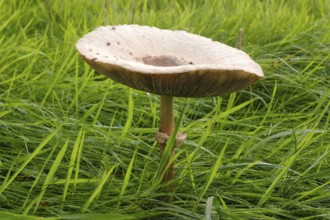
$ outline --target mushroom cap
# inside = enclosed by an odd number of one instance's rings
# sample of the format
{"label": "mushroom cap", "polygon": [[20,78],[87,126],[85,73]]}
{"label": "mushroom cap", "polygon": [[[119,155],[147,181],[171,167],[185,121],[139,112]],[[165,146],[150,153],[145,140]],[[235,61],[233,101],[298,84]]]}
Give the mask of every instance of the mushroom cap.
{"label": "mushroom cap", "polygon": [[242,51],[226,45],[201,36],[182,31],[163,30],[153,27],[134,25],[120,25],[116,26],[102,26],[80,38],[76,45],[77,50],[87,63],[99,72],[116,81],[136,89],[156,94],[181,97],[200,97],[224,95],[244,88],[250,85],[257,80],[263,77],[263,72],[260,66],[251,59],[247,54]]}

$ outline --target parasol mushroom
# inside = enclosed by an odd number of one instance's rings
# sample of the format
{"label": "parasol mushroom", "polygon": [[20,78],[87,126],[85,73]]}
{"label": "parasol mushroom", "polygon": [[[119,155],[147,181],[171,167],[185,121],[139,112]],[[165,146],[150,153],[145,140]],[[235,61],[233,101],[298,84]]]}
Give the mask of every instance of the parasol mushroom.
{"label": "parasol mushroom", "polygon": [[[183,31],[164,30],[153,27],[134,25],[119,25],[117,26],[102,26],[80,38],[76,45],[77,50],[86,62],[99,72],[116,81],[132,88],[156,94],[161,95],[160,112],[160,128],[156,134],[156,138],[160,146],[160,154],[162,157],[168,138],[172,134],[174,125],[173,102],[173,97],[201,97],[220,96],[243,89],[263,77],[263,72],[260,66],[251,59],[247,54],[242,51],[204,37]],[[174,162],[164,173],[164,182],[172,180],[174,176]],[[176,142],[177,147],[185,140],[185,134],[179,133]]]}

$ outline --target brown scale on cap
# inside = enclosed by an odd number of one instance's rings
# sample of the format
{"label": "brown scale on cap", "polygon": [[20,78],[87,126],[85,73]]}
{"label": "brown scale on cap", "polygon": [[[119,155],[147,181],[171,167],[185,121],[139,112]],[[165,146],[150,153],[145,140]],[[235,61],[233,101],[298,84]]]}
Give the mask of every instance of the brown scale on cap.
{"label": "brown scale on cap", "polygon": [[187,64],[178,58],[174,56],[160,55],[162,56],[146,56],[142,58],[143,62],[148,65],[159,66],[167,67],[176,66],[185,65]]}

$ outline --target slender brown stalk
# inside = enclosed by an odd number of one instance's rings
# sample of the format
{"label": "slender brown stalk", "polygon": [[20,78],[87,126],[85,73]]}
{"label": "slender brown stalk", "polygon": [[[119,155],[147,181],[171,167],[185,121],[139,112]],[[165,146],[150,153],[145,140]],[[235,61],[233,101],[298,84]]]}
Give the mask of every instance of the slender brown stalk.
{"label": "slender brown stalk", "polygon": [[242,28],[240,28],[238,33],[237,48],[237,49],[241,49],[242,44],[243,40],[244,29]]}
{"label": "slender brown stalk", "polygon": [[[171,96],[161,96],[160,111],[160,132],[167,134],[169,136],[171,135],[174,129],[174,114],[173,97]],[[165,172],[163,180],[164,182],[168,182],[174,178],[174,162],[172,162],[169,167],[168,170],[164,171]],[[166,143],[161,143],[160,146],[160,154],[161,158],[163,157],[163,153],[165,149],[166,145]],[[167,167],[173,153],[172,151],[165,165],[165,167]]]}

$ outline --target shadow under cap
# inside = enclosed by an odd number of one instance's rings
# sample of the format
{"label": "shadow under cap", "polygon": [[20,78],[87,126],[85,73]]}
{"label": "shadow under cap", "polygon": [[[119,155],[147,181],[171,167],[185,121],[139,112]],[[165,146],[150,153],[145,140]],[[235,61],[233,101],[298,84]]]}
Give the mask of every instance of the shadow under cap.
{"label": "shadow under cap", "polygon": [[184,97],[196,97],[219,96],[243,89],[264,76],[261,67],[256,63],[244,52],[204,37],[181,31],[162,30],[157,28],[144,26],[132,25],[115,26],[101,27],[89,33],[79,40],[76,46],[79,52],[86,62],[99,72],[116,81],[136,89],[161,95]]}

